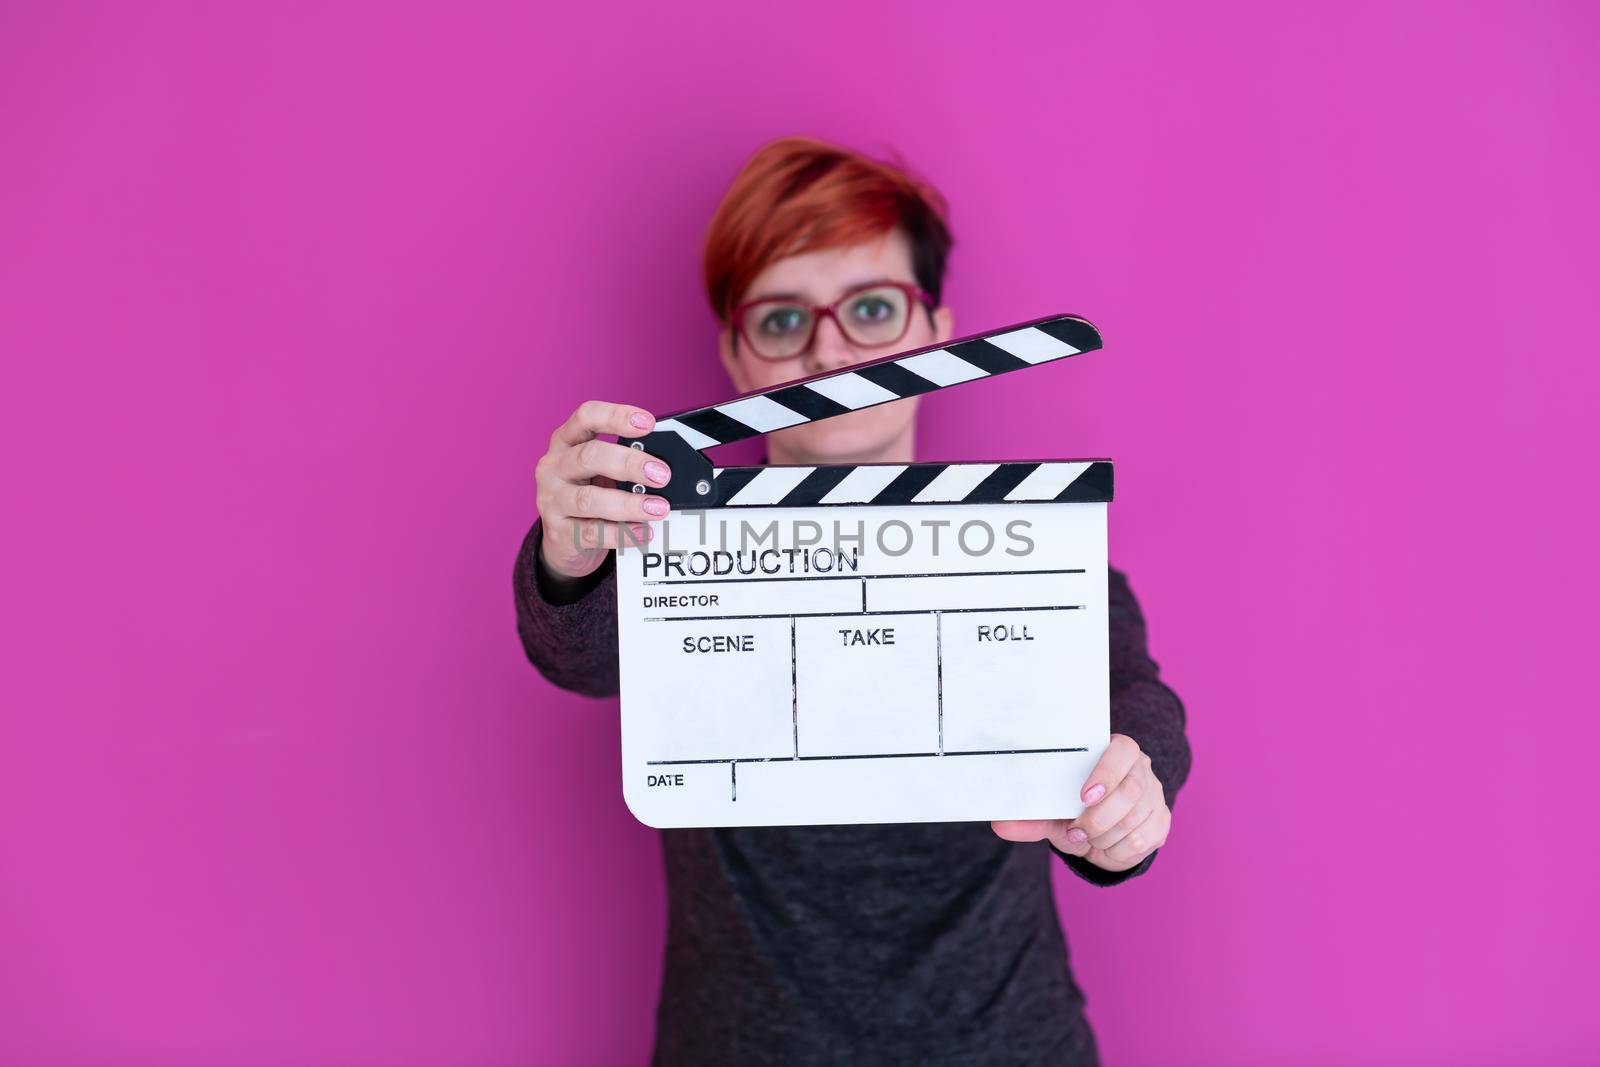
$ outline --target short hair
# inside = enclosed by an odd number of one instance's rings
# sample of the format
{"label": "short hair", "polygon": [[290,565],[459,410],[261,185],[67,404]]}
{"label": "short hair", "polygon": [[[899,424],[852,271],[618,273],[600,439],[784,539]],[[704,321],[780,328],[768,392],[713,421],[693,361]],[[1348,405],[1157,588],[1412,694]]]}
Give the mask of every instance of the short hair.
{"label": "short hair", "polygon": [[946,201],[936,189],[898,165],[879,161],[813,138],[796,136],[775,140],[758,149],[737,173],[708,225],[703,252],[703,281],[712,310],[724,324],[752,281],[771,264],[791,254],[863,243],[900,227],[908,239],[916,283],[939,305],[947,259],[952,243]]}

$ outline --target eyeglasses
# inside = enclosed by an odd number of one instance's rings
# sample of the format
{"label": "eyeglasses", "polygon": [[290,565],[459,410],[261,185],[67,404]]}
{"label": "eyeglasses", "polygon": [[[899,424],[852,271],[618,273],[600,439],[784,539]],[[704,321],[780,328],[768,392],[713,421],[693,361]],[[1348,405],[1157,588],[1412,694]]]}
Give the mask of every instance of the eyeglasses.
{"label": "eyeglasses", "polygon": [[821,317],[832,317],[847,340],[860,348],[880,348],[899,342],[908,331],[913,304],[919,302],[932,309],[933,299],[913,283],[881,282],[853,288],[830,305],[812,305],[793,300],[771,299],[751,301],[734,308],[731,318],[736,337],[742,337],[754,355],[766,361],[781,361],[798,357],[809,349]]}

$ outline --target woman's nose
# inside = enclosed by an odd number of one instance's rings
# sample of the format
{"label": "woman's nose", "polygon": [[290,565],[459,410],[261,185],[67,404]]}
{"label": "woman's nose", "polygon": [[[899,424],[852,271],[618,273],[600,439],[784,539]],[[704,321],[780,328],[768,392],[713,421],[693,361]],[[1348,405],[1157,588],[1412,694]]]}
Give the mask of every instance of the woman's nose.
{"label": "woman's nose", "polygon": [[856,356],[835,320],[830,316],[826,316],[817,324],[813,338],[810,353],[810,361],[815,368],[812,373],[834,370],[854,362]]}

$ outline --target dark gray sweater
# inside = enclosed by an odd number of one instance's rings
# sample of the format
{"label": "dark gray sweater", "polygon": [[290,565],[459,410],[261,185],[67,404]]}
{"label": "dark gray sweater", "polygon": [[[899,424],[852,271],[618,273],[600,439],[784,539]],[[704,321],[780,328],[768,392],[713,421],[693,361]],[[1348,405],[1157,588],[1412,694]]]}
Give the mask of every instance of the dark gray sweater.
{"label": "dark gray sweater", "polygon": [[[668,889],[668,931],[654,1055],[655,1064],[1092,1064],[1099,1061],[1052,897],[1049,868],[1055,855],[1090,883],[1112,885],[1147,871],[1155,854],[1127,872],[1110,873],[1043,843],[1011,843],[997,837],[987,822],[661,830]],[[617,606],[614,554],[565,602],[549,590],[537,555],[543,524],[536,521],[520,548],[513,574],[519,633],[529,659],[554,685],[605,698],[618,692]],[[1170,804],[1191,768],[1184,709],[1147,652],[1144,621],[1123,573],[1109,570],[1111,731],[1130,735],[1148,753]]]}

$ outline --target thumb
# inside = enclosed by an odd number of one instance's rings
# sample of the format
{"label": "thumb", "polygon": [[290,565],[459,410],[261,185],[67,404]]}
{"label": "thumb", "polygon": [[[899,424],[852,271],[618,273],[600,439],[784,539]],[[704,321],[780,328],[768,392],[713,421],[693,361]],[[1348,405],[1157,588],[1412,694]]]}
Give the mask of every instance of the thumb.
{"label": "thumb", "polygon": [[1079,857],[1086,857],[1092,850],[1092,844],[1086,832],[1076,825],[1076,820],[1058,820],[1053,831],[1049,836],[1052,844],[1063,853]]}
{"label": "thumb", "polygon": [[991,823],[994,832],[1003,839],[1020,842],[1038,841],[1048,836],[1050,826],[1056,820],[998,820]]}
{"label": "thumb", "polygon": [[1092,848],[1083,830],[1075,830],[1074,820],[1001,820],[992,822],[993,831],[1003,839],[1020,842],[1047,840],[1062,852],[1076,856],[1086,856]]}

